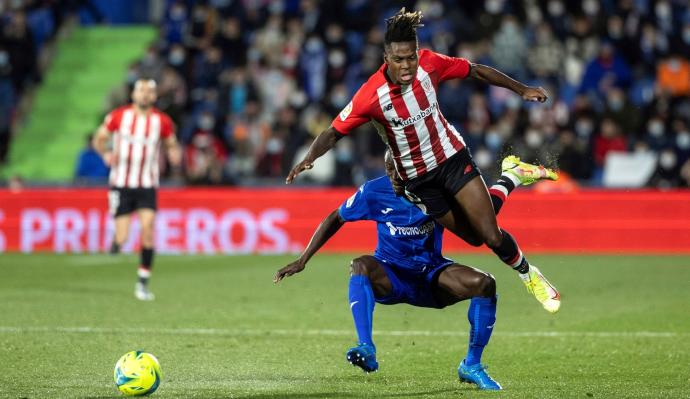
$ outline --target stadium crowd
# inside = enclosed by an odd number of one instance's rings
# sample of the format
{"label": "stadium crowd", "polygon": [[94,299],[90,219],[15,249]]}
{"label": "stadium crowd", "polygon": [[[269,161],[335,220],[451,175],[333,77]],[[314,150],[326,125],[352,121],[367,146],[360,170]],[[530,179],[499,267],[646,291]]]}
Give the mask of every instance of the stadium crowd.
{"label": "stadium crowd", "polygon": [[[440,101],[446,118],[461,130],[480,167],[491,174],[503,155],[512,151],[527,161],[557,167],[579,185],[602,186],[609,152],[652,157],[654,166],[646,185],[653,187],[690,187],[690,8],[685,0],[584,0],[580,2],[544,0],[464,2],[460,8],[451,0],[381,1],[350,0],[339,2],[311,0],[169,0],[160,24],[160,37],[139,61],[131,65],[122,89],[114,92],[107,110],[127,101],[127,86],[140,77],[155,78],[159,85],[159,107],[174,118],[184,150],[184,177],[190,184],[275,184],[283,179],[295,159],[300,158],[312,140],[348,102],[359,86],[381,65],[384,19],[403,6],[424,11],[425,25],[419,32],[420,46],[492,66],[528,84],[544,86],[552,96],[546,105],[525,103],[507,91],[468,81],[453,81],[441,84]],[[385,148],[372,126],[364,126],[358,133],[339,141],[336,151],[321,160],[309,178],[320,184],[351,185],[383,173],[382,154]],[[0,49],[0,73],[3,58]]]}
{"label": "stadium crowd", "polygon": [[94,20],[99,22],[105,19],[98,9],[88,0],[0,0],[0,166],[6,162],[9,146],[19,109],[22,105],[23,95],[41,81],[41,71],[46,59],[44,52],[47,46],[55,37],[59,29],[68,17],[83,9],[90,14]]}

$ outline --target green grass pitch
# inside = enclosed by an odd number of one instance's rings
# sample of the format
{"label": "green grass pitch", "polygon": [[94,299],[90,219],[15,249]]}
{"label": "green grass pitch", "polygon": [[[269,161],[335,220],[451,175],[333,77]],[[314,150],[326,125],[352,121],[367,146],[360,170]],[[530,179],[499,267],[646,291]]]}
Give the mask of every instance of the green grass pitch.
{"label": "green grass pitch", "polygon": [[690,398],[690,256],[534,256],[530,257],[562,292],[563,305],[557,316],[546,313],[526,291],[516,276],[491,255],[453,256],[457,260],[493,273],[498,281],[499,302],[496,329],[483,357],[491,375],[505,387],[502,393],[481,392],[457,381],[455,369],[465,353],[467,340],[466,302],[441,310],[419,309],[404,305],[376,307],[374,325],[380,370],[368,376],[345,362],[345,352],[356,340],[347,301],[349,255],[317,255],[304,272],[273,286],[271,279],[276,269],[294,258],[288,256],[182,257],[158,256],[151,285],[158,299],[148,304],[133,299],[136,256],[78,255],[0,255],[0,398],[121,398],[113,383],[113,365],[128,350],[143,349],[158,356],[165,377],[153,398],[450,398]]}

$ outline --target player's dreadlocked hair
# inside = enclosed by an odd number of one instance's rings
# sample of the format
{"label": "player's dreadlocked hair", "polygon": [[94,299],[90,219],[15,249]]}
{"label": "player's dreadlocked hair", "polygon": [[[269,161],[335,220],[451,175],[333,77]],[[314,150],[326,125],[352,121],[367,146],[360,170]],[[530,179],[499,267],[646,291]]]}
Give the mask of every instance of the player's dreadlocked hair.
{"label": "player's dreadlocked hair", "polygon": [[416,29],[421,26],[422,15],[422,11],[406,12],[404,6],[398,13],[386,20],[387,27],[385,35],[384,44],[387,46],[394,42],[398,42],[417,41]]}

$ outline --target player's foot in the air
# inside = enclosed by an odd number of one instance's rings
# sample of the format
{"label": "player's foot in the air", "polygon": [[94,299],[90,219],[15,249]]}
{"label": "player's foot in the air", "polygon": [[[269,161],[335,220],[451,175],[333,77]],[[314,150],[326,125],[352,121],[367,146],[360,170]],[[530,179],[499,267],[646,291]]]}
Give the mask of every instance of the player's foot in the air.
{"label": "player's foot in the air", "polygon": [[486,366],[479,363],[469,366],[465,365],[465,360],[463,360],[458,367],[458,375],[461,382],[476,384],[480,390],[500,390],[502,389],[501,385],[491,378],[486,371]]}
{"label": "player's foot in the air", "polygon": [[520,161],[519,157],[511,155],[503,159],[502,164],[501,162],[502,171],[510,174],[514,176],[519,180],[521,185],[529,185],[534,183],[537,181],[546,179],[551,180],[557,180],[558,176],[556,172],[541,165],[535,165]]}
{"label": "player's foot in the air", "polygon": [[535,297],[548,312],[555,313],[559,310],[561,304],[560,299],[560,295],[556,288],[543,276],[537,267],[530,265],[529,273],[519,274],[528,291],[535,296]]}
{"label": "player's foot in the air", "polygon": [[367,344],[360,343],[356,347],[350,348],[346,354],[347,361],[352,364],[361,368],[367,373],[377,371],[378,369],[378,364],[376,360],[376,350],[374,346]]}
{"label": "player's foot in the air", "polygon": [[135,296],[138,300],[145,301],[151,301],[155,299],[155,298],[154,294],[149,291],[148,287],[140,282],[137,282],[135,286],[135,293],[134,291]]}

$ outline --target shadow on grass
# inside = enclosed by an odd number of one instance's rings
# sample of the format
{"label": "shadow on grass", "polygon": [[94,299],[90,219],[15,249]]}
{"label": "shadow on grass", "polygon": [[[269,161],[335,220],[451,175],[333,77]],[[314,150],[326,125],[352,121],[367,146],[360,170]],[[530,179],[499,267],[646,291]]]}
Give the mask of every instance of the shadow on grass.
{"label": "shadow on grass", "polygon": [[463,391],[456,389],[444,389],[440,390],[421,391],[409,392],[403,392],[379,394],[367,394],[348,392],[312,392],[308,393],[302,392],[294,392],[290,393],[282,392],[264,392],[239,396],[215,396],[207,399],[227,399],[231,398],[238,399],[264,399],[283,398],[288,399],[311,398],[351,398],[374,397],[394,398],[395,397],[415,397],[441,395],[447,398],[451,393],[455,396],[462,395]]}

